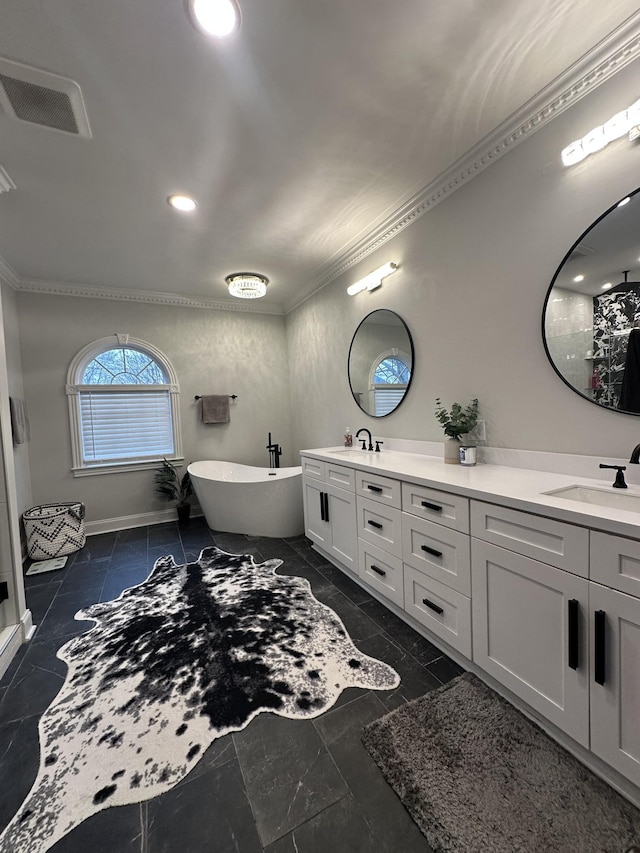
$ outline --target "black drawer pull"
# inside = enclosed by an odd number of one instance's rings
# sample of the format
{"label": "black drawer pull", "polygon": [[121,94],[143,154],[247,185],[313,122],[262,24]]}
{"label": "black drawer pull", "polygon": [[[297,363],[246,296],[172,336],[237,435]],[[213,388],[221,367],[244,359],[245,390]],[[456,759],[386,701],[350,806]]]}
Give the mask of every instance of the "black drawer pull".
{"label": "black drawer pull", "polygon": [[328,493],[323,493],[324,497],[324,507],[325,521],[329,522],[330,521],[329,514],[329,497]]}
{"label": "black drawer pull", "polygon": [[378,529],[382,529],[383,525],[377,522],[370,520],[367,521],[368,525],[369,525]]}
{"label": "black drawer pull", "polygon": [[386,572],[373,564],[371,564],[370,569],[376,573],[381,576],[385,576]]}
{"label": "black drawer pull", "polygon": [[431,503],[426,501],[421,501],[421,505],[425,508],[433,510],[437,512],[442,512],[442,506]]}
{"label": "black drawer pull", "polygon": [[422,550],[436,557],[442,557],[442,552],[436,550],[425,545],[421,545],[421,550]]}
{"label": "black drawer pull", "polygon": [[604,685],[606,680],[606,615],[605,611],[600,610],[594,612],[594,679],[597,684]]}
{"label": "black drawer pull", "polygon": [[321,519],[322,521],[326,521],[324,503],[324,492],[319,492],[320,503]]}
{"label": "black drawer pull", "polygon": [[380,487],[371,485],[367,485],[367,488],[372,491],[378,493],[382,493],[384,488]]}
{"label": "black drawer pull", "polygon": [[568,601],[568,667],[577,670],[579,665],[579,603],[577,599],[572,599]]}
{"label": "black drawer pull", "polygon": [[430,600],[425,598],[422,603],[440,615],[444,612],[443,608],[439,606]]}

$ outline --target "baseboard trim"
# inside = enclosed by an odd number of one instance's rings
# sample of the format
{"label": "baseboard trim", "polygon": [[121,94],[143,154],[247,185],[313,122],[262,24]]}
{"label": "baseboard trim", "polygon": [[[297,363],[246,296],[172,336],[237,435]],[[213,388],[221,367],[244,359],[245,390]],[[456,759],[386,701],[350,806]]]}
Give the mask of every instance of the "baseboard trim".
{"label": "baseboard trim", "polygon": [[0,678],[4,675],[15,655],[22,644],[23,640],[23,636],[20,625],[14,624],[0,631]]}
{"label": "baseboard trim", "polygon": [[30,609],[27,609],[21,618],[21,622],[23,642],[27,642],[32,639],[33,635],[35,634],[36,626],[33,622],[33,617]]}
{"label": "baseboard trim", "polygon": [[[121,530],[177,521],[177,514],[175,508],[169,508],[169,509],[92,521],[85,523],[85,530],[87,537],[101,533],[116,532]],[[195,518],[203,514],[200,512],[194,512],[192,509],[192,517]]]}

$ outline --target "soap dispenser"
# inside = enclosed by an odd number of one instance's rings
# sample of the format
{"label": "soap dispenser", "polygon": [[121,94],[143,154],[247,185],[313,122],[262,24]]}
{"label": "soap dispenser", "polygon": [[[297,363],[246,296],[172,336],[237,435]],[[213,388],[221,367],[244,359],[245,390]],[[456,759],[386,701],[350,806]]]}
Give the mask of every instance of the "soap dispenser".
{"label": "soap dispenser", "polygon": [[344,436],[344,446],[350,448],[353,444],[353,438],[351,430],[348,426],[347,428],[346,426]]}

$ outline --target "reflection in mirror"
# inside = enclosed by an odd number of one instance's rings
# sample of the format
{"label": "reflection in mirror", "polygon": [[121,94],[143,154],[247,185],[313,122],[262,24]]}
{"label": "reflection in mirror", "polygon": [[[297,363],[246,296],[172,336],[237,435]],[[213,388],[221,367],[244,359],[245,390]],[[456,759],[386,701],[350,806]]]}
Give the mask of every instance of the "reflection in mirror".
{"label": "reflection in mirror", "polygon": [[365,317],[356,330],[351,343],[348,360],[348,376],[353,397],[362,410],[373,417],[383,417],[395,411],[405,397],[412,380],[414,354],[412,338],[406,325],[400,316],[391,310],[375,310]]}
{"label": "reflection in mirror", "polygon": [[602,407],[640,415],[640,227],[640,190],[636,190],[604,213],[572,246],[557,271],[547,294],[543,315],[543,335],[546,352],[553,366],[565,383],[582,396]]}

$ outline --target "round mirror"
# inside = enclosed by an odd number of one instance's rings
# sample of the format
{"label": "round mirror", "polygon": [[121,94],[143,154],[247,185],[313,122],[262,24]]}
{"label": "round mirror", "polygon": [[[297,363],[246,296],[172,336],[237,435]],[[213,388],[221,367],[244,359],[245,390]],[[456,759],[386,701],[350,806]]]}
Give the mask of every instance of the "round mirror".
{"label": "round mirror", "polygon": [[583,397],[602,407],[631,414],[640,414],[640,235],[638,229],[640,222],[640,190],[636,190],[607,211],[577,239],[569,251],[555,274],[546,297],[543,314],[543,336],[546,352],[555,370],[566,384]]}
{"label": "round mirror", "polygon": [[407,326],[399,315],[391,310],[375,310],[365,317],[356,330],[351,343],[348,360],[348,376],[353,397],[360,408],[372,417],[384,417],[397,409],[408,391],[412,379],[414,352],[412,339]]}

